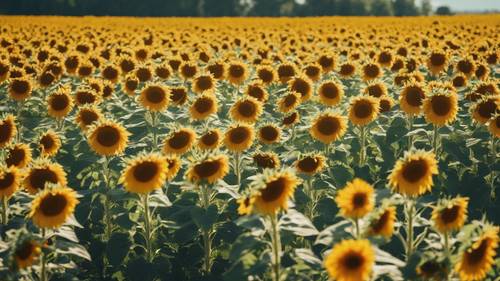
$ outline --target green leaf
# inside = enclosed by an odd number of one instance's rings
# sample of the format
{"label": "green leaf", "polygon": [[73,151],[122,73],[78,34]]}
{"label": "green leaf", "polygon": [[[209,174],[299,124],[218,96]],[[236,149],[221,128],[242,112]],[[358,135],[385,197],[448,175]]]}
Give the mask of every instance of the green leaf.
{"label": "green leaf", "polygon": [[128,254],[131,247],[132,243],[131,239],[128,233],[115,232],[112,235],[107,244],[106,249],[106,255],[110,264],[116,266],[120,265]]}
{"label": "green leaf", "polygon": [[133,281],[151,281],[155,279],[155,275],[154,264],[148,263],[144,257],[141,256],[134,259],[130,260],[127,264],[125,272],[128,280]]}
{"label": "green leaf", "polygon": [[243,234],[239,236],[232,246],[231,251],[229,257],[230,260],[234,262],[244,255],[245,252],[251,250],[256,250],[258,245],[264,243],[257,237],[256,237],[250,233],[243,233]]}
{"label": "green leaf", "polygon": [[318,231],[312,223],[306,216],[299,212],[291,208],[285,215],[281,217],[279,224],[281,229],[289,231],[298,236],[306,237],[307,236],[314,236],[318,234]]}
{"label": "green leaf", "polygon": [[190,211],[192,219],[199,228],[206,231],[210,229],[217,220],[218,216],[218,210],[216,205],[211,205],[206,209],[204,209],[198,206],[193,206]]}

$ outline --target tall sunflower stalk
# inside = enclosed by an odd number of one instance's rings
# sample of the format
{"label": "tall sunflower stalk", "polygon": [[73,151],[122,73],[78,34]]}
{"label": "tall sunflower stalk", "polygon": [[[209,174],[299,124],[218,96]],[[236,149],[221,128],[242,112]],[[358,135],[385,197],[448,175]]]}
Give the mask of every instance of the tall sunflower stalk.
{"label": "tall sunflower stalk", "polygon": [[[109,197],[109,190],[107,190],[105,196],[105,204],[104,202],[105,211],[104,215],[105,221],[105,236],[106,240],[109,240],[111,236],[113,230],[111,213],[112,203]],[[110,183],[111,179],[111,171],[109,166],[111,161],[110,157],[105,156],[104,158],[103,167],[103,174],[105,186],[105,188],[110,189],[111,187]]]}
{"label": "tall sunflower stalk", "polygon": [[[205,274],[209,274],[211,270],[211,262],[212,234],[213,230],[211,226],[209,229],[203,229],[202,232],[203,241],[204,249],[204,270]],[[212,196],[211,192],[211,188],[206,184],[201,184],[199,187],[201,192],[200,203],[201,207],[207,210],[211,203]]]}
{"label": "tall sunflower stalk", "polygon": [[8,223],[8,202],[9,198],[7,196],[3,196],[1,199],[2,212],[1,215],[2,220],[2,224],[5,225]]}
{"label": "tall sunflower stalk", "polygon": [[152,223],[150,211],[149,206],[149,193],[147,193],[143,195],[142,196],[144,212],[144,236],[146,243],[146,259],[148,262],[152,262],[154,257],[154,255],[152,243]]}
{"label": "tall sunflower stalk", "polygon": [[415,200],[409,197],[406,197],[405,202],[406,227],[406,242],[405,246],[406,252],[406,262],[408,262],[414,250],[413,248],[414,244],[414,222],[416,210],[415,209]]}
{"label": "tall sunflower stalk", "polygon": [[277,213],[274,213],[269,216],[271,227],[271,239],[272,261],[273,273],[272,277],[273,281],[281,281],[281,245],[280,230]]}

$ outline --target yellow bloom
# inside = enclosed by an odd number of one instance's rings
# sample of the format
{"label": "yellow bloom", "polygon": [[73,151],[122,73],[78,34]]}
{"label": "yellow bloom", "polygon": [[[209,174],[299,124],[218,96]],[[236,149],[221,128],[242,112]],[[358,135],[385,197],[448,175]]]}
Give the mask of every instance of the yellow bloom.
{"label": "yellow bloom", "polygon": [[438,207],[435,207],[432,213],[432,219],[434,223],[435,227],[439,232],[444,233],[451,231],[455,231],[459,230],[464,224],[466,220],[467,216],[468,198],[462,197],[457,197],[451,200],[445,200],[439,203]]}
{"label": "yellow bloom", "polygon": [[402,194],[410,196],[415,196],[424,194],[426,192],[431,190],[433,183],[432,176],[438,173],[438,168],[434,153],[419,150],[408,153],[406,153],[403,159],[398,160],[395,165],[388,178],[390,184],[393,190]]}
{"label": "yellow bloom", "polygon": [[166,181],[166,176],[169,169],[168,164],[165,157],[156,153],[152,153],[148,154],[142,154],[128,161],[127,165],[123,171],[119,181],[122,183],[127,191],[137,193],[148,193],[156,189],[161,188]]}
{"label": "yellow bloom", "polygon": [[73,214],[75,207],[78,203],[77,195],[75,191],[67,187],[56,187],[51,189],[47,189],[38,194],[32,202],[30,212],[28,216],[32,219],[35,225],[41,228],[57,228],[64,224],[69,217]]}
{"label": "yellow bloom", "polygon": [[341,215],[347,218],[351,218],[356,219],[361,218],[373,210],[375,201],[374,196],[374,190],[372,186],[368,183],[361,179],[355,178],[352,182],[348,182],[346,186],[341,190],[338,191],[335,200],[337,205],[340,209]]}
{"label": "yellow bloom", "polygon": [[301,181],[291,169],[277,170],[266,169],[263,173],[258,176],[251,184],[256,192],[254,206],[257,211],[262,214],[274,214],[281,210],[288,210],[288,200],[292,198],[296,187]]}
{"label": "yellow bloom", "polygon": [[324,262],[324,265],[331,279],[339,281],[365,281],[369,280],[375,263],[375,253],[369,241],[367,240],[343,240],[343,241],[335,245],[330,253],[326,258]]}

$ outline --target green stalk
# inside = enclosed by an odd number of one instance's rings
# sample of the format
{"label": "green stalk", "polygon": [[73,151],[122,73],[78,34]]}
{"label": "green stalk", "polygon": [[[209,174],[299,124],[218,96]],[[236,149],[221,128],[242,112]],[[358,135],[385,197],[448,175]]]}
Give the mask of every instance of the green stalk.
{"label": "green stalk", "polygon": [[273,281],[280,281],[281,277],[280,267],[281,251],[281,245],[279,229],[277,214],[272,214],[271,217],[271,221],[272,233],[271,237],[272,241],[273,266]]}
{"label": "green stalk", "polygon": [[[408,120],[409,124],[408,122],[409,131],[410,133],[413,129],[414,119],[414,117],[413,115],[409,115]],[[413,135],[409,135],[411,136],[408,136],[408,152],[413,146]]]}
{"label": "green stalk", "polygon": [[406,255],[406,261],[408,262],[410,258],[413,253],[413,248],[414,238],[413,231],[414,209],[415,208],[413,200],[411,198],[407,198],[406,200],[407,214],[407,228],[406,235],[407,233],[406,250],[407,250]]}
{"label": "green stalk", "polygon": [[8,223],[8,200],[7,196],[3,196],[1,200],[2,208],[2,224],[5,225]]}
{"label": "green stalk", "polygon": [[23,128],[21,119],[21,115],[24,104],[24,101],[22,101],[18,103],[17,113],[16,114],[16,118],[17,124],[21,124],[17,127],[17,140],[18,142],[22,142],[22,128]]}
{"label": "green stalk", "polygon": [[356,239],[360,239],[361,238],[360,235],[360,230],[359,219],[357,218],[354,219],[355,229],[355,233]]}
{"label": "green stalk", "polygon": [[153,144],[152,151],[154,151],[156,150],[158,145],[157,140],[157,113],[155,112],[151,112],[152,126],[153,140]]}
{"label": "green stalk", "polygon": [[450,251],[449,240],[449,236],[448,232],[446,232],[443,234],[444,238],[444,247],[445,255],[449,260],[450,258]]}
{"label": "green stalk", "polygon": [[240,170],[241,162],[241,153],[239,152],[235,152],[234,156],[235,160],[234,159],[235,165],[235,172],[237,179],[237,183],[239,189],[241,182],[241,168]]}
{"label": "green stalk", "polygon": [[153,253],[151,237],[151,221],[149,209],[149,194],[147,193],[143,196],[144,216],[144,228],[145,232],[146,248],[146,258],[148,262],[152,262],[153,258]]}
{"label": "green stalk", "polygon": [[[42,249],[41,258],[40,276],[40,280],[43,281],[48,281],[47,272],[47,258],[46,254]],[[45,228],[42,228],[41,231],[41,235],[44,242],[45,244],[45,240],[46,232]]]}
{"label": "green stalk", "polygon": [[437,158],[438,147],[438,138],[439,134],[438,130],[439,130],[438,126],[434,126],[433,137],[433,151],[436,156],[437,159],[438,157]]}
{"label": "green stalk", "polygon": [[[494,165],[496,162],[496,140],[494,135],[492,135],[491,138],[491,144],[490,142],[492,156],[491,165]],[[490,177],[490,183],[491,189],[490,194],[491,192],[491,197],[494,198],[496,197],[496,187],[494,183],[495,179],[495,171],[496,170],[492,169]]]}
{"label": "green stalk", "polygon": [[[211,269],[211,251],[212,243],[211,239],[212,227],[208,228],[210,229],[203,229],[202,231],[202,235],[204,247],[204,272],[207,276],[210,273]],[[210,191],[211,191],[209,187],[205,185],[201,185],[203,186],[200,186],[201,194],[201,204],[202,208],[206,209],[210,206],[210,202],[211,196]]]}
{"label": "green stalk", "polygon": [[360,156],[360,160],[359,162],[360,166],[364,166],[365,162],[366,154],[366,128],[365,126],[361,126],[360,131],[361,129],[361,145]]}
{"label": "green stalk", "polygon": [[[105,208],[105,236],[106,240],[109,240],[111,236],[112,232],[112,228],[111,207],[111,202],[108,193],[109,190],[106,190],[104,206]],[[105,188],[110,189],[110,182],[109,165],[110,159],[107,157],[105,157],[105,161],[103,165],[104,175]]]}

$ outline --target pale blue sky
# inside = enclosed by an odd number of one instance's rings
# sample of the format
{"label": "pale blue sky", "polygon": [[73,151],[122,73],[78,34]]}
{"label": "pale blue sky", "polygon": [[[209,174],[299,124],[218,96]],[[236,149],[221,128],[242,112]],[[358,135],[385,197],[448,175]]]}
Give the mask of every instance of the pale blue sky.
{"label": "pale blue sky", "polygon": [[[435,7],[443,5],[446,5],[452,8],[452,10],[459,11],[475,11],[492,10],[496,10],[500,11],[500,0],[431,0],[433,6]],[[419,3],[420,0],[415,1]]]}

